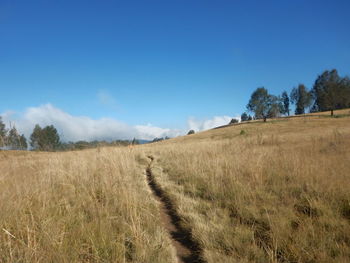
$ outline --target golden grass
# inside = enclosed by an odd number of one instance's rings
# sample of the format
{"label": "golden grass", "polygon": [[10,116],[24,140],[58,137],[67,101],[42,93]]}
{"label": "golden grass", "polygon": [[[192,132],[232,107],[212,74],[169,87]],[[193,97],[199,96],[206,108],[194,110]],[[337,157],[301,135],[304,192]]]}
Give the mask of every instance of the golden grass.
{"label": "golden grass", "polygon": [[205,262],[350,262],[350,125],[349,110],[343,110],[340,118],[330,118],[326,115],[270,120],[266,123],[252,122],[209,131],[152,144],[128,148],[105,148],[83,151],[56,153],[0,152],[0,262],[176,262],[175,252],[159,218],[159,207],[147,185],[144,170],[147,165],[146,155],[155,156],[152,171],[157,181],[174,203],[183,227],[190,230],[195,240],[201,245]]}
{"label": "golden grass", "polygon": [[158,207],[146,185],[143,168],[137,164],[135,154],[124,148],[106,148],[85,151],[62,153],[50,153],[0,152],[0,164],[1,168],[0,183],[0,262],[141,262],[171,262],[175,258],[175,254],[167,236],[161,225],[158,215]]}
{"label": "golden grass", "polygon": [[195,239],[199,241],[204,250],[204,256],[207,262],[350,262],[350,118],[301,117],[303,118],[273,120],[266,123],[259,122],[236,125],[226,128],[209,131],[172,140],[149,147],[158,162],[153,168],[156,178],[169,194],[175,203],[180,214],[183,218],[185,227],[192,229]]}

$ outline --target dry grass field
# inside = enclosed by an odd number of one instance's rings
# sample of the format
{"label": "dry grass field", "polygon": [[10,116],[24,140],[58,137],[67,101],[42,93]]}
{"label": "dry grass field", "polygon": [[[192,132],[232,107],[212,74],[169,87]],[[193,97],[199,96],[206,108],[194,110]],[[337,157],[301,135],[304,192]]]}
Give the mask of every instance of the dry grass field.
{"label": "dry grass field", "polygon": [[157,183],[166,194],[177,214],[181,219],[180,224],[200,246],[203,262],[350,262],[350,121],[349,110],[334,112],[340,114],[338,118],[331,118],[327,115],[269,120],[265,123],[257,121],[212,130],[152,144],[137,146],[133,148],[105,148],[82,151],[59,153],[0,152],[0,262],[176,262],[176,251],[159,215],[159,205],[147,183],[145,171],[149,162],[148,156],[155,157],[150,168]]}
{"label": "dry grass field", "polygon": [[0,262],[65,262],[69,263],[78,262],[174,262],[175,253],[163,228],[158,217],[158,207],[153,199],[145,181],[144,170],[135,160],[135,154],[122,148],[105,148],[93,150],[59,153],[52,153],[0,152]]}

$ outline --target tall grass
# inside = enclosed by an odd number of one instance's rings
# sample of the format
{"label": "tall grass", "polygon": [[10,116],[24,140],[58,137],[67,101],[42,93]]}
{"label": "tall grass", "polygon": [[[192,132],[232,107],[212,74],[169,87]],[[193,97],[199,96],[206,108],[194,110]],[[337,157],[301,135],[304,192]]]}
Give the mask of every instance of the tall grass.
{"label": "tall grass", "polygon": [[44,153],[12,154],[0,152],[0,262],[141,262],[174,262],[175,254],[167,236],[161,225],[158,215],[158,207],[147,187],[144,175],[143,167],[139,166],[135,160],[135,154],[124,148],[104,149],[64,153]]}
{"label": "tall grass", "polygon": [[73,152],[55,153],[0,152],[0,262],[160,262],[176,262],[176,253],[162,224],[157,201],[153,197],[146,180],[147,154],[156,157],[151,168],[157,182],[173,203],[173,207],[181,218],[180,224],[201,246],[205,262],[350,262],[350,124],[348,115],[343,114],[341,119],[319,116],[272,120],[265,123],[256,121],[178,138],[159,143],[129,148],[105,148]]}
{"label": "tall grass", "polygon": [[153,169],[156,177],[170,195],[183,219],[183,224],[190,229],[203,248],[205,259],[209,262],[350,262],[350,123],[348,118],[342,120],[326,118],[300,118],[275,121],[268,123],[254,123],[210,131],[187,137],[152,146],[149,150],[157,157],[158,162]]}

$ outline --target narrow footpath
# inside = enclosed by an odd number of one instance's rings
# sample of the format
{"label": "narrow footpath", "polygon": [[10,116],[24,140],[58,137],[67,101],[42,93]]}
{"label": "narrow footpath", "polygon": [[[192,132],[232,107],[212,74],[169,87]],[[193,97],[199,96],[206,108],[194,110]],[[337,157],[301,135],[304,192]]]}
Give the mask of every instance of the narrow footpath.
{"label": "narrow footpath", "polygon": [[152,191],[156,200],[158,201],[161,220],[171,239],[173,245],[176,250],[178,261],[178,263],[206,263],[201,257],[202,250],[197,242],[193,240],[190,230],[182,228],[180,223],[181,219],[176,210],[175,206],[166,194],[161,187],[156,181],[153,175],[151,166],[155,157],[149,156],[150,161],[146,170],[146,173],[148,184]]}

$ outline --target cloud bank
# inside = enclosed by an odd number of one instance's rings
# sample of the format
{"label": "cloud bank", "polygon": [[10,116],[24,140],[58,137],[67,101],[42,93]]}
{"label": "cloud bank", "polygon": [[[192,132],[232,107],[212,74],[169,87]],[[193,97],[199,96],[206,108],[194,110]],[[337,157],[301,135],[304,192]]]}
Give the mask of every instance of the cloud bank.
{"label": "cloud bank", "polygon": [[36,123],[41,126],[52,125],[56,127],[63,141],[75,141],[84,140],[88,141],[97,140],[106,140],[129,139],[135,138],[147,140],[150,140],[156,137],[163,137],[167,136],[172,137],[183,134],[181,131],[168,129],[152,126],[151,124],[144,126],[143,125],[131,126],[122,122],[109,118],[93,119],[83,116],[74,116],[50,104],[46,104],[38,107],[31,107],[26,109],[24,113],[20,114],[10,111],[1,114],[5,123],[8,124],[15,125],[18,131],[24,134],[28,139]]}
{"label": "cloud bank", "polygon": [[228,124],[231,120],[233,118],[235,118],[239,120],[240,122],[240,117],[238,116],[234,117],[226,116],[216,116],[212,119],[204,120],[197,120],[194,118],[190,118],[187,123],[190,130],[191,129],[192,129],[196,131],[199,131],[211,129],[216,127]]}
{"label": "cloud bank", "polygon": [[27,108],[23,113],[19,113],[12,111],[8,111],[0,114],[8,128],[10,126],[15,126],[19,132],[29,138],[35,125],[38,124],[43,127],[49,125],[54,125],[57,129],[63,142],[85,140],[85,141],[102,140],[108,141],[122,139],[132,139],[134,138],[146,140],[151,140],[162,137],[174,137],[186,134],[191,129],[198,131],[206,130],[229,123],[232,117],[228,116],[217,116],[211,119],[203,120],[197,120],[191,117],[187,122],[187,130],[180,130],[157,127],[150,124],[144,125],[138,125],[132,126],[111,118],[106,118],[94,119],[84,116],[74,116],[50,104],[46,104],[40,106]]}

